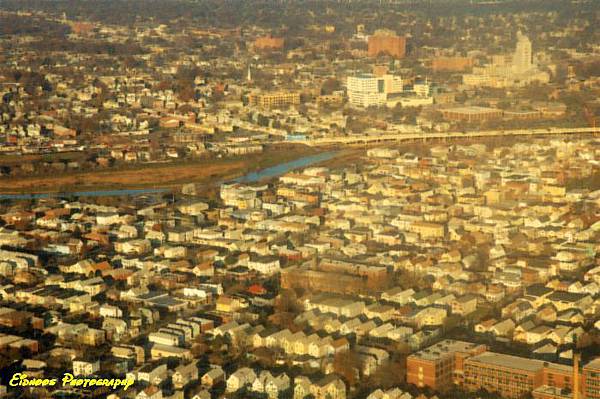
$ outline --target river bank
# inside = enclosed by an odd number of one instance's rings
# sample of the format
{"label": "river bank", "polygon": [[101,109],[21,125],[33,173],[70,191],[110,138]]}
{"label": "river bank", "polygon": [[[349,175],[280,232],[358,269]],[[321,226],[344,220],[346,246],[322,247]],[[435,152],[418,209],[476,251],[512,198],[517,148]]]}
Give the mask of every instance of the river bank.
{"label": "river bank", "polygon": [[[323,165],[332,166],[340,160],[346,162],[351,159],[357,160],[362,151],[352,150],[319,152],[315,151],[307,151],[309,155],[298,157],[303,151],[294,151],[281,152],[267,159],[246,159],[226,164],[221,168],[217,165],[170,165],[161,170],[161,174],[167,171],[173,173],[168,180],[159,182],[146,172],[142,179],[150,179],[151,187],[145,187],[143,181],[133,182],[120,176],[118,178],[125,182],[131,182],[129,186],[121,185],[105,188],[98,186],[87,188],[89,185],[80,185],[74,184],[58,190],[25,192],[21,190],[14,192],[0,192],[0,199],[11,200],[21,200],[72,196],[83,197],[126,196],[150,194],[160,194],[177,189],[184,184],[195,183],[202,185],[207,194],[223,181],[250,183],[272,179],[293,170],[315,165]],[[60,177],[55,177],[50,180],[55,183]],[[199,175],[194,176],[191,171],[198,171]],[[183,167],[186,173],[177,173]],[[125,171],[136,174],[139,170]],[[52,183],[46,180],[43,187]],[[149,172],[153,168],[148,168],[144,171]]]}
{"label": "river bank", "polygon": [[256,171],[286,162],[316,154],[326,152],[326,150],[296,145],[267,147],[263,153],[233,158],[215,158],[155,164],[145,164],[119,168],[114,168],[53,175],[0,178],[0,193],[25,195],[47,193],[89,192],[93,191],[171,189],[188,183],[210,184],[215,181],[228,180]]}

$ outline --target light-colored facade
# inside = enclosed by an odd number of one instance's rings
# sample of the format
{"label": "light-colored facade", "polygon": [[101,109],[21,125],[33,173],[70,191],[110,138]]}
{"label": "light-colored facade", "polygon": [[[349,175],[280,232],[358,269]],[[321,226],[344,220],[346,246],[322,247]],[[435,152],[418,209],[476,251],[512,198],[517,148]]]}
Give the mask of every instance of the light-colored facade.
{"label": "light-colored facade", "polygon": [[360,74],[347,77],[347,92],[349,101],[352,106],[358,107],[385,106],[389,95],[403,92],[403,82],[400,76],[392,74],[385,74],[381,76],[377,76],[372,74]]}

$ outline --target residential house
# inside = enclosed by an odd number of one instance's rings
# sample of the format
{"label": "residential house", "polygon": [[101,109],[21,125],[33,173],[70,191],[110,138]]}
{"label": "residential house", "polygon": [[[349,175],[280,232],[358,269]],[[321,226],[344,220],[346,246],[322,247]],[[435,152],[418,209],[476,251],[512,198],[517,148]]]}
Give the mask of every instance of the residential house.
{"label": "residential house", "polygon": [[447,316],[447,310],[442,308],[432,307],[428,307],[417,311],[413,316],[413,321],[419,328],[425,326],[429,326],[442,325]]}
{"label": "residential house", "polygon": [[478,301],[476,296],[468,294],[453,300],[451,304],[452,313],[464,316],[468,315],[476,310]]}
{"label": "residential house", "polygon": [[181,389],[185,387],[189,383],[198,379],[198,369],[194,361],[189,363],[181,365],[176,368],[172,376],[172,382],[175,389]]}
{"label": "residential house", "polygon": [[505,319],[500,321],[492,326],[489,331],[496,337],[510,337],[516,325],[512,319]]}
{"label": "residential house", "polygon": [[233,373],[227,378],[226,385],[226,392],[233,393],[231,392],[236,392],[244,387],[249,386],[257,379],[257,375],[251,368],[244,367],[237,370]]}
{"label": "residential house", "polygon": [[208,387],[212,387],[221,382],[225,380],[225,374],[223,370],[220,366],[212,365],[210,370],[205,373],[201,378],[201,385]]}
{"label": "residential house", "polygon": [[90,376],[96,374],[100,369],[100,364],[98,360],[92,361],[85,360],[79,359],[75,359],[72,364],[73,376]]}
{"label": "residential house", "polygon": [[405,392],[398,388],[393,388],[385,391],[381,389],[377,389],[377,390],[372,392],[366,399],[413,399],[412,395],[407,392]]}
{"label": "residential house", "polygon": [[344,382],[337,376],[333,374],[331,374],[313,383],[308,377],[297,377],[294,381],[294,399],[303,399],[309,397],[310,394],[316,399],[346,399],[346,387]]}
{"label": "residential house", "polygon": [[139,392],[137,396],[136,395],[136,399],[163,399],[163,397],[162,390],[158,388],[158,387],[154,385],[151,385]]}
{"label": "residential house", "polygon": [[410,299],[416,292],[411,288],[405,290],[399,287],[396,287],[382,293],[380,298],[385,301],[394,302],[403,305],[407,304],[410,300]]}

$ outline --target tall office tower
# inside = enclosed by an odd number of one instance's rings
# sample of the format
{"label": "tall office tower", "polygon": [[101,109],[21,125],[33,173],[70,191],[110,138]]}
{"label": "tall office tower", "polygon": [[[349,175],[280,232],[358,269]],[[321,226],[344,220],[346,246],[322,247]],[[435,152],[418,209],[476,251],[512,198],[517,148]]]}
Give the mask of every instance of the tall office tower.
{"label": "tall office tower", "polygon": [[532,68],[532,45],[530,40],[524,35],[519,31],[517,34],[517,42],[515,52],[513,58],[513,68],[516,73],[524,73],[528,71]]}

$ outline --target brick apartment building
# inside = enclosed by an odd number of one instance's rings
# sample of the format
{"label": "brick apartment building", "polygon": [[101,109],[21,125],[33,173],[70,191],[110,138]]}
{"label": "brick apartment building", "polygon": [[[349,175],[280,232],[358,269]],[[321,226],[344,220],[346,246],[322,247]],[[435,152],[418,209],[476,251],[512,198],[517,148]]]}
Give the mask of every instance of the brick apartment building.
{"label": "brick apartment building", "polygon": [[485,352],[466,360],[464,372],[465,376],[464,387],[473,391],[483,388],[491,392],[497,392],[505,398],[518,398],[552,381],[555,388],[572,388],[572,367],[530,359],[490,352]]}
{"label": "brick apartment building", "polygon": [[[429,387],[435,390],[444,391],[454,384],[458,385],[469,391],[484,389],[490,392],[495,392],[506,398],[515,399],[531,393],[535,399],[563,399],[572,397],[575,379],[573,366],[564,365],[487,351],[485,346],[459,341],[445,340],[407,357],[407,382],[420,387]],[[593,399],[600,399],[600,358],[596,358],[581,368],[579,383],[580,398]]]}
{"label": "brick apartment building", "polygon": [[300,104],[300,100],[301,100],[299,92],[283,91],[276,91],[278,92],[260,93],[251,93],[248,97],[249,103],[252,105],[261,107],[266,108],[276,108],[283,107]]}
{"label": "brick apartment building", "polygon": [[487,347],[484,345],[480,345],[459,341],[445,340],[409,356],[407,360],[407,382],[415,385],[419,387],[429,387],[435,390],[443,391],[448,388],[453,384],[462,385],[463,375],[464,361],[469,357],[486,351]]}
{"label": "brick apartment building", "polygon": [[440,71],[459,72],[468,70],[472,68],[473,64],[473,59],[469,57],[437,57],[432,60],[432,69],[437,72]]}
{"label": "brick apartment building", "polygon": [[387,30],[377,30],[374,34],[369,37],[368,44],[368,57],[374,57],[381,55],[386,54],[395,58],[399,59],[404,57],[406,53],[406,38],[402,36],[397,36],[393,31]]}

